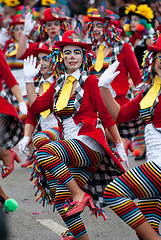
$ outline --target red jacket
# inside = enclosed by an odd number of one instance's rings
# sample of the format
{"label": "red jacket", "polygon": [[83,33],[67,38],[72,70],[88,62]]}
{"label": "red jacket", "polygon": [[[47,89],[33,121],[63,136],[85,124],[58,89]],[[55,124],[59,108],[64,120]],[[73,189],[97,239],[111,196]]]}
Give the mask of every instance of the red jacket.
{"label": "red jacket", "polygon": [[[6,84],[9,88],[10,89],[17,84],[18,84],[11,71],[9,66],[8,65],[3,52],[0,49],[0,93],[2,89],[2,84],[3,80],[4,80]],[[8,114],[16,117],[19,118],[16,110],[13,105],[14,104],[9,104],[8,101],[1,96],[0,97],[0,113]]]}
{"label": "red jacket", "polygon": [[[141,101],[143,97],[142,98],[143,89],[138,95],[138,96],[131,101],[126,104],[122,106],[116,120],[116,123],[122,123],[130,121],[130,120],[138,118],[140,115],[140,101]],[[154,114],[152,120],[155,128],[161,128],[161,94],[158,98],[159,100],[155,108]]]}
{"label": "red jacket", "polygon": [[130,74],[130,76],[135,86],[140,83],[141,83],[141,72],[135,55],[131,47],[128,43],[124,43],[123,47],[120,53],[120,54],[117,55],[117,58],[120,64],[119,65],[116,71],[121,71],[111,84],[112,87],[115,91],[117,96],[115,98],[117,102],[121,105],[122,105],[128,102],[129,100],[126,96],[129,89],[129,85],[128,74]]}
{"label": "red jacket", "polygon": [[[101,128],[98,128],[97,124],[98,119],[97,114],[98,114],[104,128],[108,128],[116,124],[115,123],[111,116],[108,112],[105,106],[100,93],[98,86],[98,78],[94,75],[90,75],[85,81],[82,87],[83,92],[84,90],[82,101],[80,107],[77,112],[73,117],[75,124],[79,124],[77,123],[82,122],[84,123],[79,132],[79,135],[86,135],[94,139],[102,145],[107,152],[113,159],[124,172],[124,169],[118,160],[113,154],[109,148],[103,132]],[[32,114],[37,114],[45,110],[49,109],[53,110],[53,97],[54,93],[58,92],[60,88],[55,91],[55,86],[56,80],[50,87],[47,92],[42,95],[41,97],[37,98],[28,111],[30,112],[27,117],[26,122],[32,124],[34,127],[36,123],[35,118]],[[62,137],[62,124],[58,120],[60,136]]]}

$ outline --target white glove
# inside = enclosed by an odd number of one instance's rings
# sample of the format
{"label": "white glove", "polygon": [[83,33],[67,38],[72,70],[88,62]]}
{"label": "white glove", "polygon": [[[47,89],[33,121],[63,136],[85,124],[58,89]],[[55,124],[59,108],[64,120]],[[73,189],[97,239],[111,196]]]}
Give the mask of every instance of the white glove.
{"label": "white glove", "polygon": [[27,146],[30,141],[30,137],[27,136],[23,137],[23,138],[18,144],[19,151],[22,155],[23,151],[25,153],[27,153],[28,149]]}
{"label": "white glove", "polygon": [[111,86],[110,85],[113,80],[120,72],[120,71],[115,72],[119,64],[118,60],[116,61],[106,69],[102,75],[100,76],[98,84],[99,87],[111,88]]}
{"label": "white glove", "polygon": [[32,57],[34,56],[32,55],[29,57],[28,55],[27,59],[24,59],[24,65],[23,69],[24,75],[25,83],[32,83],[34,82],[34,78],[38,73],[40,71],[41,65],[39,64],[36,69],[36,57]]}
{"label": "white glove", "polygon": [[11,37],[8,36],[8,32],[6,28],[2,28],[0,32],[0,44],[5,45],[6,41]]}
{"label": "white glove", "polygon": [[29,36],[34,27],[36,23],[36,21],[32,21],[32,15],[29,11],[25,17],[25,20],[23,34]]}
{"label": "white glove", "polygon": [[20,102],[19,104],[18,102],[20,112],[26,115],[27,115],[27,106],[25,102]]}
{"label": "white glove", "polygon": [[129,167],[128,159],[124,148],[123,142],[121,143],[116,143],[116,148],[117,152],[122,160],[124,161],[128,169]]}

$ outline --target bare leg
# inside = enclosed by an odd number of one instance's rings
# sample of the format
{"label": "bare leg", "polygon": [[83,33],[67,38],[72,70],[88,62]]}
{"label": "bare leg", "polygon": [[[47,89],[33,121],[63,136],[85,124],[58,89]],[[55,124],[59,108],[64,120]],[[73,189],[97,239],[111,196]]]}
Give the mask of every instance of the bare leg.
{"label": "bare leg", "polygon": [[1,186],[0,187],[0,196],[2,196],[5,200],[9,198],[8,197],[4,192]]}
{"label": "bare leg", "polygon": [[73,178],[66,186],[67,188],[70,192],[72,196],[74,202],[75,201],[79,201],[79,203],[82,199],[84,195],[84,193],[77,184],[75,180]]}
{"label": "bare leg", "polygon": [[3,162],[4,166],[9,166],[10,164],[10,150],[5,150],[7,149],[0,148],[0,158]]}
{"label": "bare leg", "polygon": [[161,238],[160,236],[159,238],[159,236],[152,227],[146,220],[145,222],[141,224],[137,227],[136,226],[135,231],[145,240],[153,240],[151,239],[156,240],[160,240]]}

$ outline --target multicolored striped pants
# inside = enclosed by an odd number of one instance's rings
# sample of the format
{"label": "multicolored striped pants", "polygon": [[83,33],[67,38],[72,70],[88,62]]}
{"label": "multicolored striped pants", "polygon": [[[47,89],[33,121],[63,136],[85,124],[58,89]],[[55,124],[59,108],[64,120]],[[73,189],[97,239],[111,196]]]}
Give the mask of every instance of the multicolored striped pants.
{"label": "multicolored striped pants", "polygon": [[70,140],[50,141],[49,143],[42,146],[36,153],[36,157],[40,166],[45,170],[45,174],[50,188],[51,189],[51,193],[54,199],[55,206],[63,219],[69,230],[71,231],[75,238],[78,238],[86,233],[86,230],[84,225],[82,219],[78,216],[67,218],[63,207],[67,200],[73,201],[70,193],[65,186],[74,178],[77,183],[81,189],[91,177],[98,168],[98,164],[102,158],[101,154],[97,152],[92,150],[80,141],[75,139]]}
{"label": "multicolored striped pants", "polygon": [[[147,162],[128,171],[117,178],[107,186],[104,192],[104,200],[113,211],[124,221],[132,228],[134,229],[145,221],[148,220],[154,229],[159,233],[158,227],[161,219],[161,168],[153,162]],[[138,199],[138,205],[135,204],[133,200]]]}
{"label": "multicolored striped pants", "polygon": [[55,128],[51,128],[46,130],[40,131],[34,134],[33,139],[33,143],[36,149],[41,149],[39,148],[46,144],[50,142],[51,140],[56,141],[60,140],[60,136],[59,134],[58,127],[53,127]]}

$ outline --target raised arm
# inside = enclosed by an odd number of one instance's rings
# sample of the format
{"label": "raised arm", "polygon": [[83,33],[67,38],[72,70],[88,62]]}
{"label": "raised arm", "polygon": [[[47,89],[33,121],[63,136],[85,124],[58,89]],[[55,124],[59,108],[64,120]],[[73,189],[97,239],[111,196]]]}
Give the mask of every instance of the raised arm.
{"label": "raised arm", "polygon": [[24,60],[24,78],[25,80],[27,93],[28,101],[29,106],[31,106],[34,101],[36,100],[37,96],[36,92],[35,91],[34,82],[34,78],[38,73],[40,71],[41,65],[38,65],[36,68],[36,58],[32,57],[34,56],[32,54],[31,56]]}
{"label": "raised arm", "polygon": [[111,93],[110,89],[110,85],[114,78],[120,73],[119,71],[115,72],[119,64],[118,60],[117,62],[116,60],[110,67],[106,69],[104,73],[103,73],[99,79],[98,86],[99,86],[102,97],[108,111],[110,113],[114,120],[116,120],[117,117],[120,110],[120,105],[116,102]]}
{"label": "raised arm", "polygon": [[17,58],[19,59],[20,58],[23,56],[26,50],[26,46],[27,40],[30,34],[33,29],[35,24],[36,24],[36,21],[32,21],[32,15],[31,13],[27,13],[27,15],[25,17],[24,30],[18,46],[16,57]]}

